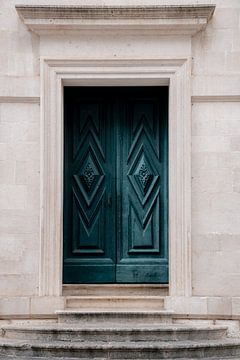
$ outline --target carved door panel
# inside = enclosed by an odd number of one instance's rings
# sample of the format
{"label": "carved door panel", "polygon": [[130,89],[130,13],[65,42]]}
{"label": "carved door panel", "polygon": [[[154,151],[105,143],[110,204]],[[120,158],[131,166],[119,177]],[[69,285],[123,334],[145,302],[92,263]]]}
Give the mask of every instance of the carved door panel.
{"label": "carved door panel", "polygon": [[114,282],[135,283],[168,282],[167,237],[167,88],[65,88],[65,116],[64,209],[64,283],[110,283]]}
{"label": "carved door panel", "polygon": [[111,120],[110,105],[106,96],[102,96],[100,91],[89,88],[80,90],[68,87],[65,91],[65,151],[64,216],[64,283],[106,283],[115,281],[115,265],[116,261],[115,238],[115,199],[114,188],[115,176],[114,141]]}
{"label": "carved door panel", "polygon": [[167,137],[167,92],[158,88],[139,88],[132,92],[130,88],[125,95],[125,100],[122,106],[122,120],[121,125],[120,148],[122,169],[121,182],[122,209],[119,213],[121,220],[121,234],[118,241],[118,254],[116,276],[116,282],[141,283],[168,282],[167,235]]}

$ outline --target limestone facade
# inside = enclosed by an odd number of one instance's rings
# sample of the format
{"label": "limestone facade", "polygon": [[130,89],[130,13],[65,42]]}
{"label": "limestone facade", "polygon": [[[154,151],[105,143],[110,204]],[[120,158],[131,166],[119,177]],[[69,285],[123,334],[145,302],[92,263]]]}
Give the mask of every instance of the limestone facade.
{"label": "limestone facade", "polygon": [[[239,220],[240,202],[240,1],[234,0],[201,1],[206,4],[216,3],[214,14],[204,29],[198,29],[195,34],[183,32],[173,33],[168,30],[124,31],[90,31],[86,28],[80,31],[57,30],[31,31],[17,13],[15,6],[22,2],[15,0],[1,0],[0,27],[0,247],[0,316],[34,316],[51,314],[64,307],[64,298],[59,291],[46,290],[46,284],[56,283],[59,290],[61,286],[61,241],[57,245],[45,239],[44,217],[50,219],[52,208],[46,213],[43,201],[45,176],[43,148],[47,129],[43,125],[44,118],[54,116],[52,107],[59,104],[61,93],[56,92],[53,103],[45,107],[46,94],[53,96],[45,90],[47,76],[61,82],[70,83],[70,78],[65,74],[72,71],[72,81],[77,79],[83,81],[82,68],[92,63],[95,67],[84,81],[96,82],[95,72],[102,67],[101,61],[109,61],[109,73],[115,62],[125,70],[121,74],[124,84],[130,84],[131,72],[125,69],[132,66],[150,73],[156,67],[155,78],[151,75],[144,80],[152,85],[157,78],[163,82],[173,78],[167,72],[179,74],[182,59],[185,73],[181,80],[184,85],[185,102],[174,104],[174,91],[169,106],[170,114],[175,105],[180,118],[175,122],[183,120],[182,135],[186,141],[181,154],[185,160],[179,170],[185,185],[176,195],[182,194],[180,209],[172,208],[181,218],[181,229],[175,227],[176,235],[170,242],[181,238],[181,248],[176,246],[170,255],[170,293],[165,299],[167,307],[179,314],[188,314],[211,318],[215,316],[230,319],[240,317],[240,224]],[[199,1],[167,1],[124,0],[107,0],[103,4],[112,6],[181,5],[196,5]],[[53,1],[25,0],[25,5],[100,5],[100,1]],[[52,259],[53,249],[49,244],[58,246],[57,263]],[[102,76],[102,80],[107,85],[118,78]],[[177,186],[172,183],[170,187],[174,192]],[[56,139],[54,145],[60,146]],[[181,272],[174,272],[177,267]]]}

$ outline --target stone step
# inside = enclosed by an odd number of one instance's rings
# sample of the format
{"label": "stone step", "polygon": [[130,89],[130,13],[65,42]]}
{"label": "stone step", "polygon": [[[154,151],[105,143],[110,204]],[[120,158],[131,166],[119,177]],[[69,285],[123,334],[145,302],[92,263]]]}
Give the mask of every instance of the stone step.
{"label": "stone step", "polygon": [[231,356],[240,357],[240,339],[235,339],[195,341],[156,342],[92,342],[50,342],[30,341],[10,340],[2,339],[0,342],[0,358],[4,359],[8,356],[21,356],[27,359],[35,356],[51,358],[58,357],[67,358],[90,359],[96,358],[105,359],[150,359],[177,359],[181,358],[186,359],[199,358],[197,359],[216,358],[220,358]]}
{"label": "stone step", "polygon": [[81,284],[71,284],[67,285],[63,285],[63,289],[62,292],[63,296],[99,296],[99,294],[102,296],[167,296],[169,292],[168,284],[85,284],[87,285]]}
{"label": "stone step", "polygon": [[[55,357],[37,357],[33,356],[35,357],[28,357],[27,360],[48,360],[52,359],[57,360],[76,360],[76,358],[68,357],[69,358]],[[235,359],[239,360],[239,356],[231,356],[229,357],[214,357],[208,358],[204,357],[204,360],[237,360]],[[26,360],[26,357],[16,356],[18,357],[13,356],[15,357],[9,356],[11,357],[5,356],[5,359],[14,360]],[[91,358],[91,360],[106,360],[106,358],[101,358],[97,357],[99,358]],[[196,358],[188,358],[188,360],[195,360],[200,359],[195,357]],[[186,358],[177,358],[177,360],[186,360]],[[89,358],[83,358],[80,360],[89,360]],[[117,358],[113,359],[116,360],[121,360],[123,359]],[[137,360],[139,359],[134,359]]]}
{"label": "stone step", "polygon": [[219,326],[210,326],[206,327],[200,326],[172,325],[162,325],[150,326],[142,325],[127,327],[126,325],[122,326],[108,327],[104,326],[98,327],[90,327],[68,326],[65,324],[55,324],[57,325],[34,326],[19,326],[10,325],[2,327],[2,337],[10,339],[53,341],[105,341],[109,342],[114,341],[120,342],[123,341],[169,341],[192,340],[209,340],[224,339],[227,334],[227,327]]}
{"label": "stone step", "polygon": [[[38,357],[40,356],[28,357],[17,356],[15,357],[9,356],[5,356],[4,359],[15,360],[51,360],[76,360],[76,358],[70,357],[65,358],[61,357]],[[235,359],[239,360],[239,356],[229,356],[225,357],[219,356],[221,357],[205,357],[201,359],[208,360],[237,360]],[[91,357],[91,360],[106,360],[106,358],[99,358],[101,357],[95,358]],[[188,360],[196,360],[200,358],[195,357],[193,358],[188,358]],[[185,356],[184,358],[177,358],[177,360],[186,360]],[[89,358],[81,358],[81,360],[89,360]],[[120,358],[116,358],[113,360],[123,360]],[[137,358],[134,360],[138,360]],[[171,358],[168,359],[171,360]],[[1,355],[0,357],[1,359]]]}
{"label": "stone step", "polygon": [[58,323],[80,323],[86,326],[86,325],[93,324],[97,325],[105,323],[106,324],[112,323],[117,324],[151,324],[172,323],[173,312],[164,310],[156,311],[100,311],[72,310],[62,310],[56,311],[58,318]]}
{"label": "stone step", "polygon": [[65,309],[79,309],[97,310],[95,309],[104,310],[139,310],[143,311],[150,310],[160,310],[164,309],[164,298],[157,296],[73,296],[65,298]]}

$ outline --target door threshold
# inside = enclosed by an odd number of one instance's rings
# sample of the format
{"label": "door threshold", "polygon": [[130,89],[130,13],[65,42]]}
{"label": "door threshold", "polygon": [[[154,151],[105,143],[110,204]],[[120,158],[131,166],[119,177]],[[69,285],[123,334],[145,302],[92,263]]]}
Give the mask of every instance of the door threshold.
{"label": "door threshold", "polygon": [[62,288],[62,292],[63,296],[97,296],[95,297],[102,296],[168,296],[169,292],[169,284],[64,284]]}

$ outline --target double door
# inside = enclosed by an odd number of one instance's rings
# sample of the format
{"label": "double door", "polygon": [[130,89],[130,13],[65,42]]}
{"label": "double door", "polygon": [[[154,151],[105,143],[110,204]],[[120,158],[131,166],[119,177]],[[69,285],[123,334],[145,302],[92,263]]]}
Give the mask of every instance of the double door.
{"label": "double door", "polygon": [[168,282],[168,144],[167,123],[168,89],[163,87],[66,87],[64,93],[64,240],[64,255],[63,278],[65,283],[164,283]]}

